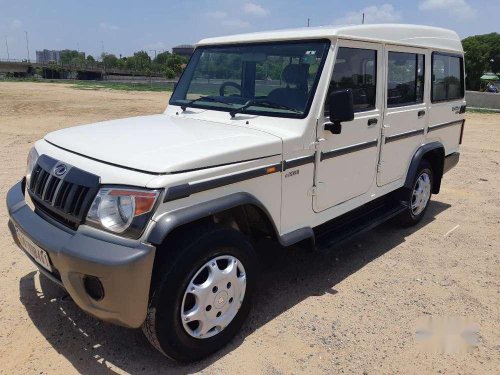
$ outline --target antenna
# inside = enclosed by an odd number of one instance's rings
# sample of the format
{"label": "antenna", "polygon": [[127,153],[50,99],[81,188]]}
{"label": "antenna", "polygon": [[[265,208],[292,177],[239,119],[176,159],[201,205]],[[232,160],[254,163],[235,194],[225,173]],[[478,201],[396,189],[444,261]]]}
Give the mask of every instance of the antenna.
{"label": "antenna", "polygon": [[25,31],[26,39],[26,44],[27,52],[28,62],[30,62],[29,48],[28,35],[27,31]]}
{"label": "antenna", "polygon": [[5,36],[6,49],[7,53],[7,58],[8,62],[10,60],[9,49],[7,36]]}

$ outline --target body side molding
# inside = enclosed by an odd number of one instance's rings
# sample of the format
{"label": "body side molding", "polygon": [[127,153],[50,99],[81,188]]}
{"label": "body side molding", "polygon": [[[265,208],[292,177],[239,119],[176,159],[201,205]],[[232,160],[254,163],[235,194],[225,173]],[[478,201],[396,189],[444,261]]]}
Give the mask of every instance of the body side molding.
{"label": "body side molding", "polygon": [[306,156],[300,157],[294,159],[284,160],[283,163],[283,171],[300,166],[312,163],[314,163],[315,159],[315,154],[314,154]]}
{"label": "body side molding", "polygon": [[280,163],[270,165],[225,176],[215,178],[203,181],[186,183],[168,188],[164,198],[163,202],[167,202],[187,197],[193,194],[231,184],[236,183],[255,178],[282,171],[282,164]]}
{"label": "body side molding", "polygon": [[385,144],[404,139],[415,136],[420,135],[424,133],[424,129],[418,129],[416,130],[412,130],[407,132],[395,134],[390,136],[386,136],[385,139]]}
{"label": "body side molding", "polygon": [[320,161],[336,157],[363,150],[368,149],[366,148],[376,147],[378,143],[378,140],[370,141],[352,145],[332,150],[331,151],[321,152]]}
{"label": "body side molding", "polygon": [[458,120],[444,123],[434,125],[430,125],[428,129],[428,132],[430,132],[447,127],[453,126],[456,125],[462,125],[465,121],[464,119],[460,119],[462,120]]}

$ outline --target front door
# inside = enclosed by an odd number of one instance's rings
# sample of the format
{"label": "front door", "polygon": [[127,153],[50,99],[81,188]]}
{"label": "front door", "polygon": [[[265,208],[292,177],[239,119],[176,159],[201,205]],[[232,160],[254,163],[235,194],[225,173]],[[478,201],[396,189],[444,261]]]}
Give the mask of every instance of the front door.
{"label": "front door", "polygon": [[406,47],[387,46],[385,59],[387,68],[386,105],[383,128],[383,136],[381,144],[381,152],[377,180],[377,184],[381,186],[406,177],[406,173],[412,157],[424,138],[424,130],[426,125],[428,96],[424,96],[426,55],[426,50]]}
{"label": "front door", "polygon": [[315,213],[324,210],[366,193],[373,184],[375,180],[378,157],[378,143],[383,110],[382,90],[383,82],[382,48],[381,44],[340,40],[336,47],[336,58],[330,84],[329,92],[348,88],[352,90],[354,99],[355,117],[353,121],[342,123],[342,134],[332,134],[324,129],[324,124],[329,122],[328,105],[325,106],[325,115],[319,123],[318,129],[319,149],[321,157],[316,169],[316,192],[313,202]]}

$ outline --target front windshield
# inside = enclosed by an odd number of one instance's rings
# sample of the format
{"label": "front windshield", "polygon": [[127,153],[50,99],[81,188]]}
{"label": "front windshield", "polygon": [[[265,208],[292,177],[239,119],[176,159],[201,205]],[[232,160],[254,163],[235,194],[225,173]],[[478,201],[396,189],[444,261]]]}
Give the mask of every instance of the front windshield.
{"label": "front windshield", "polygon": [[323,40],[315,41],[281,42],[254,44],[198,47],[195,51],[170,100],[170,104],[182,106],[184,108],[191,107],[232,112],[242,112],[260,115],[303,118],[307,115],[327,53],[330,42]]}

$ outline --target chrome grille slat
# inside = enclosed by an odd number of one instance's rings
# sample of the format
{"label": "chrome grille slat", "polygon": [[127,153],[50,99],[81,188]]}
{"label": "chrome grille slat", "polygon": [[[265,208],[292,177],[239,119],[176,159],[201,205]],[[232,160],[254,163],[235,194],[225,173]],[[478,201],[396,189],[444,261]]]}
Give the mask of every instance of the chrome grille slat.
{"label": "chrome grille slat", "polygon": [[73,211],[74,215],[78,216],[81,208],[81,205],[85,196],[87,193],[87,188],[83,187],[82,187],[79,194],[78,195],[77,199],[75,201],[75,205]]}
{"label": "chrome grille slat", "polygon": [[52,206],[56,206],[56,201],[58,196],[59,190],[60,192],[61,187],[64,183],[64,181],[62,179],[58,179],[57,185],[56,186],[54,190],[54,193],[51,200],[51,204]]}
{"label": "chrome grille slat", "polygon": [[29,195],[31,196],[36,208],[73,229],[76,229],[84,220],[88,209],[97,192],[99,184],[99,177],[73,167],[73,172],[72,177],[67,174],[59,177],[51,173],[52,169],[57,161],[47,157],[41,156],[46,158],[39,162],[33,170],[29,186],[27,188]]}
{"label": "chrome grille slat", "polygon": [[43,187],[41,196],[43,200],[47,200],[47,198],[48,194],[47,194],[51,187],[51,182],[52,184],[53,180],[55,177],[50,174],[49,174],[45,183]]}
{"label": "chrome grille slat", "polygon": [[70,189],[69,190],[65,203],[63,207],[63,211],[67,213],[70,213],[71,211],[71,207],[73,204],[74,199],[76,192],[79,188],[79,186],[77,185],[72,185]]}
{"label": "chrome grille slat", "polygon": [[38,195],[41,195],[45,181],[48,175],[48,172],[41,170],[38,177],[36,184],[33,191]]}
{"label": "chrome grille slat", "polygon": [[39,177],[40,172],[42,167],[36,166],[33,171],[30,183],[30,188],[33,189],[33,188],[36,184]]}

